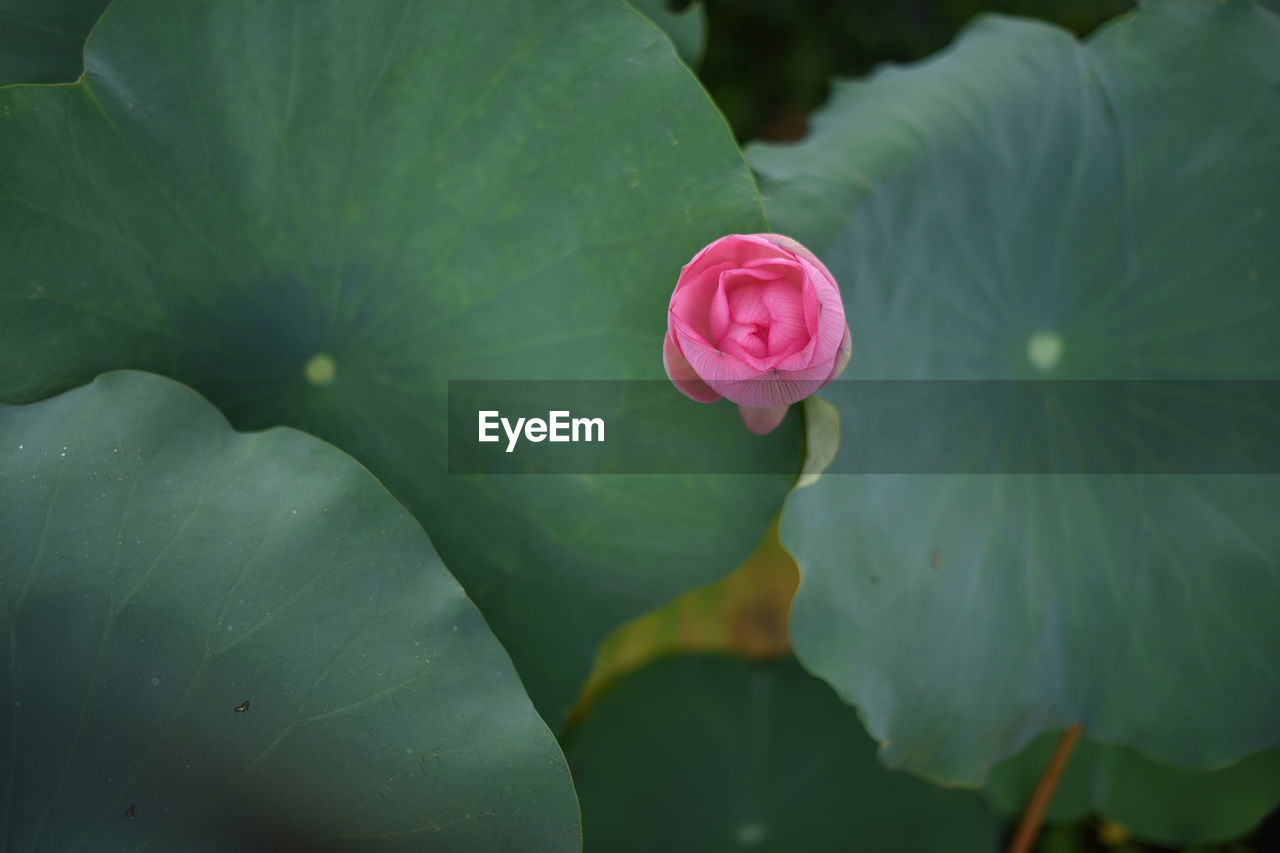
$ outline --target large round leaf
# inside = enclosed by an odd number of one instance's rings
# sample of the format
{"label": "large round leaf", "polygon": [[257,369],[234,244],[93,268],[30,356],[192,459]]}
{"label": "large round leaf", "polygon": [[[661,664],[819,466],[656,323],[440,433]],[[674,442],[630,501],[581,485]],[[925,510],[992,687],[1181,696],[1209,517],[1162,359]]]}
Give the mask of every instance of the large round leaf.
{"label": "large round leaf", "polygon": [[[1092,812],[1118,823],[1141,839],[1164,844],[1184,845],[1226,840],[1246,833],[1280,803],[1280,749],[1268,750],[1216,771],[1185,770],[1153,762],[1132,749],[1102,745],[1084,738],[1077,744],[1060,779],[1045,815],[1050,823],[1075,821]],[[1058,736],[1051,734],[1036,739],[1024,751],[994,767],[983,795],[997,812],[1014,819],[1025,807],[1050,758]]]}
{"label": "large round leaf", "polygon": [[42,403],[0,409],[0,654],[9,673],[0,682],[0,819],[9,849],[320,850],[332,849],[577,850],[579,843],[574,794],[558,746],[521,688],[512,663],[410,515],[356,462],[323,442],[286,428],[242,436],[192,390],[154,375],[121,371]]}
{"label": "large round leaf", "polygon": [[108,4],[110,0],[0,0],[0,85],[19,83],[57,83],[74,81],[83,69],[82,57],[85,40],[91,28]]}
{"label": "large round leaf", "polygon": [[[445,384],[450,379],[660,379],[665,306],[680,265],[721,232],[763,228],[753,184],[726,127],[664,37],[625,3],[594,0],[438,0],[287,0],[248,3],[117,0],[87,44],[87,74],[77,85],[0,89],[0,231],[10,249],[0,287],[0,399],[31,400],[115,366],[145,367],[193,383],[242,428],[292,424],[334,442],[364,462],[413,511],[514,658],[536,703],[552,720],[569,708],[598,641],[614,623],[730,570],[748,553],[783,498],[787,477],[448,477]],[[732,471],[748,459],[799,453],[796,423],[763,440],[744,433],[732,406],[677,405],[654,441],[675,443],[694,422],[723,436],[723,470]],[[627,400],[636,408],[681,399],[672,388]],[[606,422],[627,412],[599,410]]]}
{"label": "large round leaf", "polygon": [[[1280,148],[1280,18],[1245,1],[1220,3],[1156,3],[1109,26],[1085,45],[1049,25],[988,17],[936,60],[839,87],[809,140],[793,147],[760,147],[752,151],[774,227],[809,242],[841,280],[856,352],[847,376],[860,379],[1280,379]],[[1165,458],[1158,475],[947,475],[826,476],[788,499],[781,536],[804,573],[791,624],[797,655],[860,709],[888,764],[971,785],[1037,734],[1078,721],[1100,741],[1133,746],[1169,763],[1210,769],[1280,742],[1280,582],[1280,482],[1265,476],[1180,475],[1179,458]],[[1053,412],[1047,442],[1073,454],[1089,440],[1130,448],[1141,424],[1101,405]],[[998,443],[1006,433],[997,413],[958,403],[953,409],[924,405],[915,424],[892,412],[901,429]],[[877,418],[877,395],[850,381],[823,389],[849,427]],[[854,471],[856,447],[846,440],[830,471]],[[942,386],[921,383],[922,400]],[[1234,409],[1213,414],[1231,424]]]}
{"label": "large round leaf", "polygon": [[1000,826],[974,793],[937,788],[905,774],[886,771],[876,759],[874,743],[863,734],[853,713],[823,684],[791,661],[756,665],[722,656],[667,658],[637,672],[604,696],[566,744],[582,804],[585,847],[590,851],[668,851],[712,853],[743,850],[816,853],[824,851],[993,851]]}

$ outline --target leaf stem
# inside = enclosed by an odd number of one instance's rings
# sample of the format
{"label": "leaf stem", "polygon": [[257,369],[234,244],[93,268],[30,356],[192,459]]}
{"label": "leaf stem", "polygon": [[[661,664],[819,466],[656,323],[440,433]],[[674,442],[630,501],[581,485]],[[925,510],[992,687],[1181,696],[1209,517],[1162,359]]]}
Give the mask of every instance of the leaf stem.
{"label": "leaf stem", "polygon": [[1038,836],[1045,813],[1065,767],[1081,733],[1081,724],[1075,723],[1064,731],[1049,762],[1040,778],[1023,814],[1009,848],[1009,853],[1030,853]]}

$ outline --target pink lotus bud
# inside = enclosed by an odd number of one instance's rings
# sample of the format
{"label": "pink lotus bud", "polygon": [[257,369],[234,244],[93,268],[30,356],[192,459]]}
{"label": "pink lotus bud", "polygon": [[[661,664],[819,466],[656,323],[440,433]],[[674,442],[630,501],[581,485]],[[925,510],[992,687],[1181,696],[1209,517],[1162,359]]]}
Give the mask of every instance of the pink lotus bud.
{"label": "pink lotus bud", "polygon": [[709,244],[682,269],[668,307],[668,330],[663,349],[666,372],[678,389],[696,402],[711,403],[723,397],[737,403],[744,423],[753,433],[768,434],[782,421],[790,404],[804,399],[841,373],[851,354],[851,341],[838,286],[829,271],[813,254],[791,238],[775,234],[727,235]]}

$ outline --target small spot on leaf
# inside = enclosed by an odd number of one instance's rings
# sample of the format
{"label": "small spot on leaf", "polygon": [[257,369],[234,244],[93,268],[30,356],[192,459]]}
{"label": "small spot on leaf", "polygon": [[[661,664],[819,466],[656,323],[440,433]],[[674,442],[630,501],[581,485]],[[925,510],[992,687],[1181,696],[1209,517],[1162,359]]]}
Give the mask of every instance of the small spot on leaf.
{"label": "small spot on leaf", "polygon": [[336,362],[332,356],[323,352],[315,353],[306,363],[303,372],[308,383],[315,386],[326,386],[332,384],[336,377]]}
{"label": "small spot on leaf", "polygon": [[737,828],[735,834],[735,840],[740,847],[755,847],[761,844],[767,837],[767,828],[761,823],[754,821],[741,823]]}
{"label": "small spot on leaf", "polygon": [[1031,365],[1036,369],[1043,372],[1049,371],[1056,367],[1063,357],[1064,343],[1062,339],[1057,333],[1049,331],[1036,331],[1030,335],[1027,344],[1027,358]]}

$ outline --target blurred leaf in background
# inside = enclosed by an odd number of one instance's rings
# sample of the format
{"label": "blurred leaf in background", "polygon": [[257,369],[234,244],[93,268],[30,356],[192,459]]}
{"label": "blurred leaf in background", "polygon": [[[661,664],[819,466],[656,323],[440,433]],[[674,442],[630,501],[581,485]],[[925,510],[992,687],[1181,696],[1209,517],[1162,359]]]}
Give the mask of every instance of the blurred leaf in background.
{"label": "blurred leaf in background", "polygon": [[83,71],[83,52],[86,35],[108,5],[109,0],[0,0],[0,86],[21,83],[62,83],[74,81]]}
{"label": "blurred leaf in background", "polygon": [[[789,140],[804,136],[810,112],[827,99],[832,78],[862,76],[883,63],[900,63],[922,59],[945,47],[972,18],[985,11],[1037,17],[1054,22],[1083,37],[1103,22],[1134,7],[1130,0],[887,0],[706,0],[708,23],[708,47],[699,75],[740,139]],[[683,0],[672,0],[678,9]]]}
{"label": "blurred leaf in background", "polygon": [[634,7],[653,22],[671,39],[683,61],[693,69],[697,69],[701,63],[706,44],[706,19],[705,8],[699,0],[679,7],[670,0],[626,0]]}
{"label": "blurred leaf in background", "polygon": [[883,63],[902,63],[921,59],[944,48],[971,19],[984,11],[1036,17],[1056,23],[1083,37],[1103,22],[1134,7],[1130,0],[905,0],[706,0],[710,41],[699,75],[741,139],[790,140],[804,136],[810,112],[827,99],[831,78],[862,76]]}
{"label": "blurred leaf in background", "polygon": [[852,713],[827,686],[805,672],[790,658],[768,663],[749,663],[724,656],[667,658],[634,673],[609,689],[568,737],[566,747],[582,806],[585,850],[615,853],[665,851],[713,853],[746,849],[779,853],[844,853],[849,850],[975,853],[994,849],[1000,828],[974,792],[937,788],[907,774],[886,771]]}

